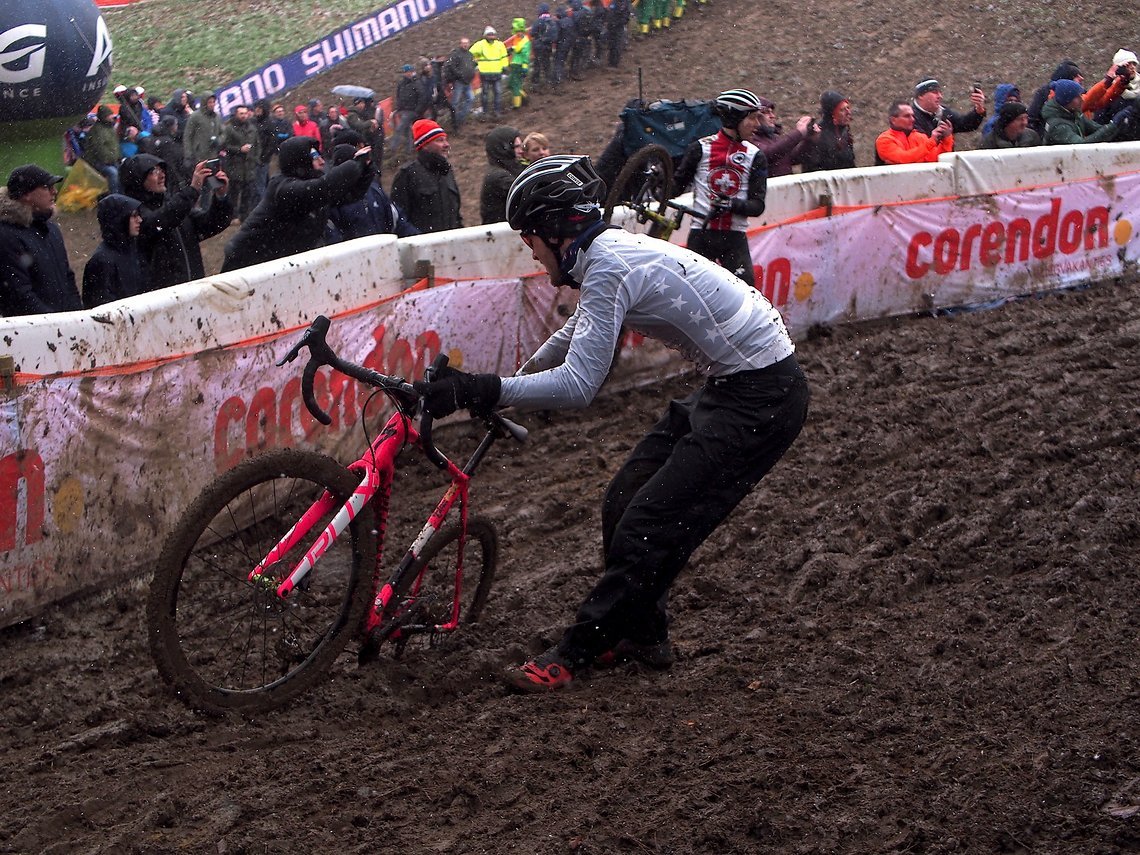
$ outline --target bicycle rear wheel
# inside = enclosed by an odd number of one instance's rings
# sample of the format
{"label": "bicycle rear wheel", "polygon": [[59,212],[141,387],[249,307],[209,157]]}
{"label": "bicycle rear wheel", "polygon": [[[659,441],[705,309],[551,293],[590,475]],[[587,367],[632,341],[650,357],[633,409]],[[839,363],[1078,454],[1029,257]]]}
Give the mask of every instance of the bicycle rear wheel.
{"label": "bicycle rear wheel", "polygon": [[[360,626],[370,599],[372,573],[375,565],[376,537],[372,510],[367,504],[288,598],[279,598],[273,589],[293,568],[358,485],[360,478],[324,454],[282,449],[247,460],[209,485],[190,507],[166,541],[157,565],[147,607],[150,649],[160,673],[192,707],[212,712],[235,711],[258,712],[276,708],[324,679],[337,656]],[[269,571],[274,584],[258,585],[248,579],[251,570],[326,490],[336,498],[335,506],[318,520],[306,537]]]}
{"label": "bicycle rear wheel", "polygon": [[614,208],[624,204],[641,205],[651,209],[656,204],[658,214],[664,215],[667,211],[666,203],[670,194],[673,175],[673,161],[667,150],[663,146],[652,144],[640,149],[629,158],[619,173],[605,201],[603,219],[610,222]]}
{"label": "bicycle rear wheel", "polygon": [[[421,554],[419,563],[407,573],[405,583],[396,593],[390,613],[375,630],[364,649],[364,661],[375,657],[380,645],[396,631],[409,625],[434,626],[450,622],[454,598],[454,583],[458,558],[459,526],[456,522],[441,529],[429,542]],[[459,624],[477,623],[485,606],[494,580],[497,567],[498,540],[495,528],[488,520],[475,516],[468,518],[460,601]]]}

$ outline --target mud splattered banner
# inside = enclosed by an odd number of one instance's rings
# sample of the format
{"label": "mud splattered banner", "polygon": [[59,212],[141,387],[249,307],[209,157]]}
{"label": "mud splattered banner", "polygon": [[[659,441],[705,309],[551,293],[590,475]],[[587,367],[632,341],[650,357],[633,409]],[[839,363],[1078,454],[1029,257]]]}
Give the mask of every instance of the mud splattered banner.
{"label": "mud splattered banner", "polygon": [[985,305],[1013,296],[1056,289],[1121,275],[1140,258],[1140,173],[1075,181],[1060,185],[966,197],[943,198],[816,211],[790,222],[759,229],[749,235],[757,285],[782,312],[792,332],[800,335],[814,324],[835,324],[931,310],[940,307]]}
{"label": "mud splattered banner", "polygon": [[[312,447],[342,457],[364,450],[360,417],[370,390],[325,368],[314,383],[319,403],[334,418],[331,427],[320,426],[305,409],[300,396],[301,360],[280,368],[274,364],[300,333],[288,330],[276,336],[197,353],[150,368],[42,380],[26,386],[3,404],[0,439],[0,626],[27,616],[46,602],[143,568],[153,558],[168,526],[210,479],[252,453],[275,447]],[[415,379],[441,350],[469,370],[511,373],[565,318],[545,277],[461,281],[417,289],[335,318],[329,340],[341,355],[382,372]]]}

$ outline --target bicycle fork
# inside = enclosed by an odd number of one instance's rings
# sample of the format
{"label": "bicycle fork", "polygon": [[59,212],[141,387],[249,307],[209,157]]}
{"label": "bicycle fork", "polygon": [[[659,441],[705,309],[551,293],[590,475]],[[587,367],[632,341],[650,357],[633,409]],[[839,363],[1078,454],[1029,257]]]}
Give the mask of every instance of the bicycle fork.
{"label": "bicycle fork", "polygon": [[408,603],[414,603],[418,596],[423,582],[426,565],[421,559],[424,550],[433,537],[442,527],[450,510],[458,502],[460,506],[460,536],[457,543],[457,554],[454,583],[454,590],[449,619],[444,623],[432,625],[432,630],[438,632],[450,632],[457,628],[459,620],[464,549],[466,540],[468,477],[456,468],[452,473],[454,479],[388,581],[378,590],[371,610],[366,620],[365,633],[371,633],[384,619],[392,615],[392,607],[399,591],[408,587],[405,581],[410,573],[416,573],[407,592]]}

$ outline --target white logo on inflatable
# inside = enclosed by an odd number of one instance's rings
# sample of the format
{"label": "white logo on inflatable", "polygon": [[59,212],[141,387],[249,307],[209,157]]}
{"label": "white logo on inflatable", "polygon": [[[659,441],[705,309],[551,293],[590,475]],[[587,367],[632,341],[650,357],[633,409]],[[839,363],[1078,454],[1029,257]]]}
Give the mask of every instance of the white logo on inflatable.
{"label": "white logo on inflatable", "polygon": [[95,76],[99,73],[100,67],[105,61],[109,61],[112,55],[113,49],[112,41],[104,19],[100,16],[97,23],[96,36],[96,43],[94,48],[92,61],[87,72],[87,77]]}
{"label": "white logo on inflatable", "polygon": [[[14,50],[7,50],[10,46],[24,39],[31,38],[46,40],[47,32],[47,25],[27,24],[9,29],[0,35],[0,83],[19,83],[35,79],[42,75],[45,61],[46,45],[42,43]],[[14,68],[10,67],[27,58],[27,68]]]}

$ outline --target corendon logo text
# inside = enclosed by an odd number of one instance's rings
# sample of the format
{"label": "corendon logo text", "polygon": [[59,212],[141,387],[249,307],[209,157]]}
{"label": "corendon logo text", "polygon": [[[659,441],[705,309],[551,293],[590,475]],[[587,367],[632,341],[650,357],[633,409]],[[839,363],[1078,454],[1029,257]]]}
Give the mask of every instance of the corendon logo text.
{"label": "corendon logo text", "polygon": [[[356,422],[372,391],[343,375],[326,368],[316,373],[313,392],[320,407],[332,417],[332,424],[326,428],[316,421],[302,402],[300,376],[288,380],[281,389],[270,386],[259,388],[249,399],[235,395],[222,403],[216,417],[214,433],[214,455],[217,472],[227,471],[248,455],[272,448],[293,446],[298,438],[308,438],[318,430],[342,431]],[[396,337],[382,324],[371,331],[375,344],[362,362],[364,366],[381,373],[411,378],[422,377],[423,370],[441,350],[439,335],[431,331],[418,335],[414,343]],[[381,394],[367,410],[370,417],[388,402]]]}
{"label": "corendon logo text", "polygon": [[1046,259],[1058,253],[1065,255],[1107,247],[1109,238],[1109,209],[1103,206],[1095,206],[1085,211],[1071,210],[1061,214],[1061,200],[1053,199],[1049,212],[1032,222],[1021,216],[1007,223],[997,220],[985,224],[975,223],[962,230],[947,228],[935,235],[925,231],[919,232],[911,238],[906,255],[906,274],[913,279],[919,279],[932,272],[944,276],[955,270],[965,271],[979,263],[984,267]]}

